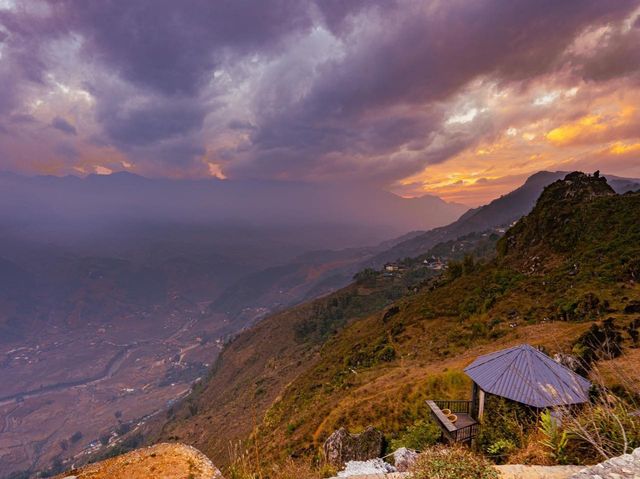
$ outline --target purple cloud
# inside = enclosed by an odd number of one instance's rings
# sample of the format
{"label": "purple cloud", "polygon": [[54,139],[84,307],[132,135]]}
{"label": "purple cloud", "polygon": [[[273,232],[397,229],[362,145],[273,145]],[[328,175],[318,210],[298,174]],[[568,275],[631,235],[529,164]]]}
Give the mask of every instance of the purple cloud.
{"label": "purple cloud", "polygon": [[77,135],[77,131],[75,127],[66,120],[60,117],[55,117],[51,123],[51,127],[69,135]]}
{"label": "purple cloud", "polygon": [[[16,115],[37,115],[30,110],[56,91],[57,103],[46,104],[53,114],[35,119],[51,127],[94,146],[117,149],[143,171],[206,171],[209,151],[231,177],[335,177],[389,183],[446,160],[477,143],[495,136],[505,120],[489,115],[455,127],[447,124],[452,102],[477,82],[526,90],[533,82],[561,73],[596,83],[637,76],[640,67],[638,22],[624,30],[622,23],[639,4],[638,0],[528,0],[370,1],[312,0],[212,1],[132,0],[128,2],[53,0],[33,6],[28,0],[20,8],[0,10],[0,84],[0,119],[6,129],[22,127],[25,138],[39,134],[36,127],[12,123]],[[607,25],[612,30],[589,55],[571,53],[571,46],[582,33]],[[519,115],[540,115],[540,109],[523,108]],[[80,89],[90,96],[90,102],[78,103]],[[63,156],[75,162],[80,154]]]}

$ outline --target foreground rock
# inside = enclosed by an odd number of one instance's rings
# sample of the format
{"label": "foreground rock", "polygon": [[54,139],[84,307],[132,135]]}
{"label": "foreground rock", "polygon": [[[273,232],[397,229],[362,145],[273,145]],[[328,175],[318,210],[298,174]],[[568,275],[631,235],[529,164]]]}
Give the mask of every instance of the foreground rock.
{"label": "foreground rock", "polygon": [[365,461],[377,458],[382,455],[384,443],[384,437],[381,431],[369,426],[360,434],[349,434],[346,429],[342,428],[334,432],[327,440],[324,445],[324,451],[327,462],[338,469],[342,469],[347,462],[354,461]]}
{"label": "foreground rock", "polygon": [[418,453],[416,451],[402,447],[396,450],[393,454],[394,464],[398,472],[405,472],[410,471],[415,464],[418,457]]}
{"label": "foreground rock", "polygon": [[337,477],[342,478],[358,476],[377,475],[384,475],[388,473],[396,472],[396,468],[387,463],[383,459],[377,458],[379,459],[373,459],[366,461],[353,461],[347,462],[343,471],[339,472]]}
{"label": "foreground rock", "polygon": [[636,448],[632,453],[613,458],[591,467],[582,470],[570,478],[572,479],[636,479],[640,478],[640,448]]}
{"label": "foreground rock", "polygon": [[223,479],[221,473],[204,454],[192,447],[181,444],[172,444],[164,443],[141,449],[71,471],[56,477],[56,479],[185,479]]}

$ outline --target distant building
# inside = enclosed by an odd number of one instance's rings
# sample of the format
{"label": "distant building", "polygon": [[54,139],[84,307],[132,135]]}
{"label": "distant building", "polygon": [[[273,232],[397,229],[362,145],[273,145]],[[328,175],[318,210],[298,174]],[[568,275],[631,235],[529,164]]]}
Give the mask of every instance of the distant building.
{"label": "distant building", "polygon": [[444,262],[439,258],[432,256],[432,257],[424,260],[423,263],[427,268],[438,271],[446,268],[446,263]]}

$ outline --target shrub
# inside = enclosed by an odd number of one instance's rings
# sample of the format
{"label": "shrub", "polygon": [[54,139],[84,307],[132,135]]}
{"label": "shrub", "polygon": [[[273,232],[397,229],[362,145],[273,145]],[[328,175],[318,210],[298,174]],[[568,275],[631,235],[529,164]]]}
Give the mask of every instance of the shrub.
{"label": "shrub", "polygon": [[480,429],[480,433],[477,439],[477,445],[479,452],[486,453],[497,463],[504,462],[509,453],[524,446],[527,433],[535,428],[535,415],[529,407],[496,396],[487,395],[485,410],[491,412],[491,420],[485,421]]}
{"label": "shrub", "polygon": [[629,407],[623,402],[613,398],[613,396],[608,396],[593,404],[586,406],[576,415],[567,414],[563,421],[567,428],[576,439],[576,446],[582,456],[589,460],[596,458],[600,460],[606,459],[627,453],[640,446],[640,420],[631,414]]}
{"label": "shrub", "polygon": [[499,476],[497,471],[483,458],[475,454],[467,448],[461,447],[448,447],[442,446],[426,450],[420,455],[417,460],[410,477],[412,479],[497,479]]}
{"label": "shrub", "polygon": [[438,426],[431,421],[419,420],[412,425],[408,427],[404,433],[399,437],[391,441],[390,443],[391,451],[403,447],[416,450],[423,450],[428,446],[436,444],[440,437],[441,432]]}
{"label": "shrub", "polygon": [[400,308],[397,306],[392,306],[385,312],[382,319],[385,323],[394,316],[400,312]]}
{"label": "shrub", "polygon": [[367,285],[375,285],[376,280],[379,274],[378,271],[371,268],[367,268],[355,274],[353,278],[358,284]]}
{"label": "shrub", "polygon": [[544,440],[540,442],[546,447],[551,458],[558,464],[566,464],[570,463],[568,452],[569,441],[571,437],[570,433],[560,427],[558,419],[552,416],[550,410],[545,410],[540,416],[540,423],[539,430],[544,436]]}
{"label": "shrub", "polygon": [[609,318],[603,321],[602,326],[595,324],[587,331],[580,336],[574,345],[572,352],[581,360],[582,368],[578,372],[583,375],[587,374],[593,362],[599,359],[610,359],[618,357],[622,354],[622,347],[623,337],[613,318]]}

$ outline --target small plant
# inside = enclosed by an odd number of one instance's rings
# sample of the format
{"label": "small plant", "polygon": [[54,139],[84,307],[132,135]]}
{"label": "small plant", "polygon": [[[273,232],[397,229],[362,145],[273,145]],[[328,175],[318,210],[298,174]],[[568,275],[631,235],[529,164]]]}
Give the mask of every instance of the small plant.
{"label": "small plant", "polygon": [[225,471],[225,477],[232,479],[258,479],[257,468],[252,460],[252,458],[249,450],[244,448],[244,446],[240,443],[229,445],[229,452],[230,462]]}
{"label": "small plant", "polygon": [[390,446],[393,451],[401,447],[417,450],[423,450],[427,447],[436,444],[441,434],[439,427],[431,421],[419,420],[412,425],[408,427],[406,431],[398,438],[391,441]]}
{"label": "small plant", "polygon": [[422,453],[418,458],[412,472],[410,479],[498,479],[499,475],[497,471],[492,467],[490,463],[480,456],[475,454],[468,449],[463,447],[448,447],[442,446],[429,449]]}
{"label": "small plant", "polygon": [[502,457],[506,456],[512,452],[516,449],[516,445],[510,440],[506,439],[498,439],[487,447],[487,451],[491,456],[498,457]]}
{"label": "small plant", "polygon": [[559,464],[567,464],[570,462],[567,452],[571,435],[565,430],[560,427],[557,418],[553,417],[549,410],[545,410],[540,416],[540,424],[539,429],[545,438],[540,442],[549,450],[549,454],[554,461]]}

